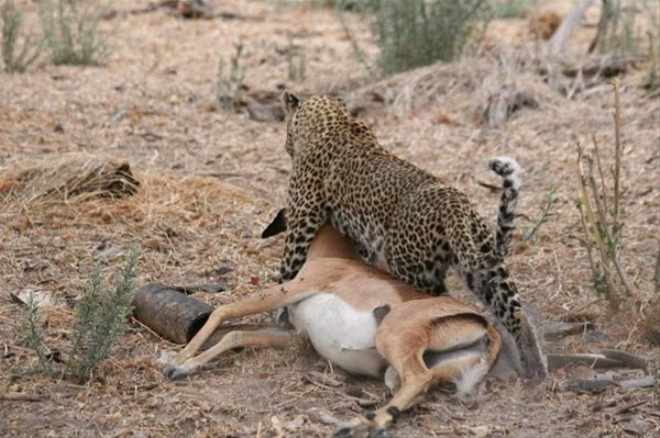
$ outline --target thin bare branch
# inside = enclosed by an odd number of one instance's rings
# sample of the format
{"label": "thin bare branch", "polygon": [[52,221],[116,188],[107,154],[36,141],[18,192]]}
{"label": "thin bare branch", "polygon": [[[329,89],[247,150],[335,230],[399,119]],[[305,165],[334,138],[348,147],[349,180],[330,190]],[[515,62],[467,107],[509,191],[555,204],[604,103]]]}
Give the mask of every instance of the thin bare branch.
{"label": "thin bare branch", "polygon": [[[610,270],[606,263],[607,257],[609,253],[607,243],[603,241],[602,231],[604,227],[601,223],[603,218],[597,218],[591,203],[591,199],[594,198],[594,202],[598,202],[598,193],[595,189],[595,185],[593,177],[593,161],[591,157],[585,156],[583,148],[578,144],[578,152],[577,169],[579,186],[582,197],[581,201],[578,206],[580,210],[581,219],[588,244],[586,246],[596,288],[605,294],[613,310],[617,311],[619,307],[619,298],[613,283]],[[595,260],[593,254],[593,246],[597,249],[600,255],[599,262]],[[588,165],[586,173],[582,161],[586,161]],[[600,283],[600,275],[604,281],[604,288]],[[591,188],[592,194],[588,193]],[[598,210],[598,203],[595,208]]]}
{"label": "thin bare branch", "polygon": [[614,78],[613,83],[615,98],[614,118],[615,128],[615,155],[614,178],[614,195],[613,218],[613,226],[614,236],[617,241],[620,233],[619,216],[620,186],[620,174],[621,152],[621,126],[620,103],[620,82],[618,78]]}
{"label": "thin bare branch", "polygon": [[560,25],[549,42],[547,48],[548,55],[556,56],[563,52],[565,46],[584,13],[592,3],[593,0],[580,0],[569,12]]}
{"label": "thin bare branch", "polygon": [[597,166],[598,171],[601,184],[601,191],[603,194],[603,206],[605,211],[609,211],[606,193],[607,193],[607,190],[604,175],[602,163],[601,164],[600,152],[596,138],[595,134],[592,134],[592,139],[594,147],[595,154]]}

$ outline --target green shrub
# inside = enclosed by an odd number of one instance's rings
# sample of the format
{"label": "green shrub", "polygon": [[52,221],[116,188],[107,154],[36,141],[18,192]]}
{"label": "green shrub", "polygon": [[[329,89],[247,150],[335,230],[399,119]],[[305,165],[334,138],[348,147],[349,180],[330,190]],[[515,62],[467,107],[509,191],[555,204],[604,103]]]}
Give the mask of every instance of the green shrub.
{"label": "green shrub", "polygon": [[127,330],[127,318],[132,312],[136,286],[138,256],[136,251],[130,252],[121,275],[116,278],[114,287],[110,289],[104,286],[101,276],[101,264],[97,263],[91,275],[87,289],[75,307],[76,321],[73,329],[71,346],[65,349],[66,355],[62,368],[58,369],[48,356],[48,350],[44,343],[43,329],[37,307],[33,300],[29,300],[26,321],[27,336],[29,345],[38,355],[40,366],[35,371],[53,375],[60,375],[80,383],[88,381],[101,363],[109,356],[111,349]]}
{"label": "green shrub", "polygon": [[27,333],[27,341],[30,348],[35,351],[39,360],[37,368],[31,371],[40,372],[46,374],[54,374],[55,370],[52,361],[48,358],[49,351],[45,344],[44,338],[43,325],[36,300],[33,295],[30,295],[26,303],[27,309],[24,326]]}
{"label": "green shrub", "polygon": [[51,54],[52,63],[56,65],[99,65],[109,52],[107,41],[108,35],[100,30],[99,26],[104,9],[98,6],[90,6],[81,0],[39,0],[39,12],[43,28],[45,42]]}
{"label": "green shrub", "polygon": [[441,61],[450,61],[462,55],[470,42],[478,42],[481,36],[477,31],[481,26],[483,31],[493,12],[489,0],[466,0],[462,1],[444,0],[367,0],[352,2],[339,0],[334,3],[344,30],[356,54],[372,76],[375,76],[372,62],[358,45],[344,18],[347,3],[351,5],[350,10],[359,13],[371,23],[371,29],[381,53],[378,62],[383,74],[388,75]]}
{"label": "green shrub", "polygon": [[537,0],[492,0],[491,4],[493,12],[493,18],[517,18],[522,16],[527,11],[534,8]]}
{"label": "green shrub", "polygon": [[21,12],[16,7],[13,0],[4,0],[0,14],[0,23],[2,27],[2,57],[5,71],[12,73],[22,73],[37,59],[41,51],[41,43],[28,36],[23,37],[21,46],[19,49],[19,41],[21,38],[21,29],[23,21],[23,17]]}
{"label": "green shrub", "polygon": [[109,290],[103,286],[101,278],[101,265],[97,264],[93,270],[87,290],[76,306],[76,323],[74,330],[73,343],[69,361],[67,367],[70,377],[78,381],[85,381],[89,379],[92,373],[109,355],[111,347],[122,337],[127,328],[126,320],[133,310],[133,301],[136,290],[137,262],[137,251],[132,251],[129,255],[121,275],[115,279],[115,289]]}
{"label": "green shrub", "polygon": [[646,27],[651,38],[657,40],[660,27],[660,13],[658,12],[656,0],[641,0],[624,4],[621,0],[609,0],[602,3],[601,19],[599,25],[598,48],[601,53],[622,55],[639,54],[646,54],[643,45],[646,39],[645,33],[642,29]]}
{"label": "green shrub", "polygon": [[216,89],[216,96],[217,104],[220,109],[228,111],[235,109],[235,105],[242,99],[245,88],[244,84],[245,72],[245,68],[242,64],[242,60],[244,46],[241,40],[234,44],[235,50],[229,61],[229,67],[227,70],[227,64],[224,58],[220,59],[218,67]]}
{"label": "green shrub", "polygon": [[306,58],[304,48],[300,47],[296,47],[290,38],[286,53],[288,69],[288,78],[292,81],[301,81],[305,79],[305,64]]}
{"label": "green shrub", "polygon": [[486,23],[490,13],[488,0],[371,0],[371,8],[374,12],[373,31],[380,50],[380,65],[383,71],[387,75],[434,63],[438,61],[451,61],[461,55],[480,24]]}

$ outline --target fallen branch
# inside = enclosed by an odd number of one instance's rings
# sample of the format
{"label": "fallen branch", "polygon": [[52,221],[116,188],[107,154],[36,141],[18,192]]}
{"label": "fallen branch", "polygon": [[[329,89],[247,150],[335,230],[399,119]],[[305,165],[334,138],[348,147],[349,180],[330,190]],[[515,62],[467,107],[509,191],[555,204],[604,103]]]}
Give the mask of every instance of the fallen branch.
{"label": "fallen branch", "polygon": [[[623,73],[632,65],[645,62],[650,58],[646,55],[609,55],[598,55],[576,61],[570,61],[564,60],[560,62],[559,68],[564,77],[575,78],[581,75],[584,79],[598,77],[611,78]],[[547,65],[541,65],[537,70],[539,74],[546,75],[551,72]]]}
{"label": "fallen branch", "polygon": [[549,324],[544,327],[544,339],[552,341],[562,339],[568,336],[582,334],[588,331],[594,330],[594,324],[590,322],[585,322],[567,323],[561,322],[559,323]]}
{"label": "fallen branch", "polygon": [[595,394],[603,391],[609,387],[615,387],[619,386],[615,381],[603,379],[587,380],[578,379],[580,380],[573,380],[569,381],[566,387],[567,390],[579,393],[590,393]]}
{"label": "fallen branch", "polygon": [[631,379],[618,382],[620,386],[624,388],[641,388],[654,387],[656,382],[654,376],[650,375],[644,377],[636,379]]}
{"label": "fallen branch", "polygon": [[578,354],[560,355],[550,354],[547,356],[548,366],[548,370],[552,371],[563,368],[567,366],[585,365],[593,369],[613,369],[622,367],[622,363],[617,360],[607,358],[603,355],[597,354],[581,353],[583,354]]}
{"label": "fallen branch", "polygon": [[44,398],[43,396],[35,394],[19,393],[0,393],[0,400],[9,401],[37,402],[43,400]]}
{"label": "fallen branch", "polygon": [[599,352],[606,357],[610,359],[616,360],[620,362],[625,365],[629,368],[636,368],[644,370],[648,369],[648,361],[642,358],[620,350],[604,349]]}
{"label": "fallen branch", "polygon": [[618,350],[603,350],[597,354],[588,353],[568,354],[564,355],[560,354],[552,354],[548,355],[548,369],[552,371],[558,369],[568,366],[581,365],[586,365],[593,369],[611,369],[618,368],[647,370],[648,365],[647,361],[640,357]]}

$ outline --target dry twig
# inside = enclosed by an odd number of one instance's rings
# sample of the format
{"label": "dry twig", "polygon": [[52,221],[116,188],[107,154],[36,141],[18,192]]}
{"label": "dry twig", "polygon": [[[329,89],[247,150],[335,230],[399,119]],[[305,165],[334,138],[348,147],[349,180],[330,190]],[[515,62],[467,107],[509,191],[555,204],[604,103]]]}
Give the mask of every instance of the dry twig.
{"label": "dry twig", "polygon": [[593,136],[594,152],[600,180],[600,188],[596,183],[594,175],[594,159],[590,156],[585,154],[584,148],[578,143],[577,148],[577,171],[580,196],[576,203],[580,213],[583,233],[583,237],[579,238],[587,252],[596,290],[604,294],[613,309],[618,310],[620,302],[620,287],[626,295],[631,295],[631,287],[621,264],[618,252],[620,233],[622,226],[620,222],[620,186],[621,146],[620,87],[619,82],[616,78],[613,82],[615,98],[614,120],[615,130],[615,160],[612,172],[613,186],[613,203],[611,211],[607,199],[607,189],[598,144]]}

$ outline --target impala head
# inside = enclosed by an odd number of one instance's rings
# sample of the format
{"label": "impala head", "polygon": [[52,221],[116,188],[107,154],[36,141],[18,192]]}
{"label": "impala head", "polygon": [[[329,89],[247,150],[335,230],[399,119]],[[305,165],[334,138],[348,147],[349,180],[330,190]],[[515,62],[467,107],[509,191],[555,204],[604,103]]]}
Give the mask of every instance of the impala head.
{"label": "impala head", "polygon": [[[355,259],[359,260],[360,258],[354,247],[353,242],[347,237],[338,232],[331,224],[327,223],[318,231],[311,245],[307,257],[308,260],[318,258],[329,258],[327,257],[350,259]],[[264,230],[261,235],[262,238],[268,238],[279,234],[287,230],[286,217],[286,209],[280,209],[276,216]]]}

